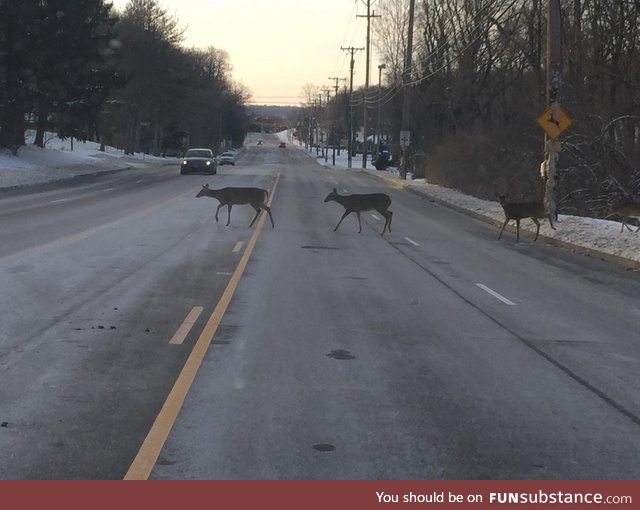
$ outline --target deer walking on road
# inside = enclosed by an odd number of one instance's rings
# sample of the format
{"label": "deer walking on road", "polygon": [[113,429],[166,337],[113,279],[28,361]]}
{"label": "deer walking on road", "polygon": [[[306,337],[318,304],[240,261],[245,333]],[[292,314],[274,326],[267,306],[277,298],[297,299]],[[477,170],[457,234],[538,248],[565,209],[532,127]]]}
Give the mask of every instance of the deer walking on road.
{"label": "deer walking on road", "polygon": [[216,210],[215,219],[218,223],[218,213],[221,207],[227,204],[228,210],[228,219],[226,226],[230,225],[230,214],[233,205],[238,205],[249,204],[255,209],[256,213],[249,226],[252,226],[262,210],[267,211],[273,228],[274,224],[270,208],[266,203],[268,195],[267,190],[253,187],[227,187],[219,189],[210,189],[209,184],[205,184],[196,196],[196,198],[204,196],[215,198],[220,202]]}
{"label": "deer walking on road", "polygon": [[540,223],[538,219],[548,218],[551,228],[555,230],[551,216],[546,209],[543,202],[511,202],[507,201],[509,194],[497,195],[496,195],[503,209],[505,216],[505,220],[500,231],[498,239],[500,239],[505,228],[509,221],[513,219],[516,221],[516,240],[519,241],[519,231],[521,219],[531,218],[536,225],[537,229],[534,241],[537,240],[540,228]]}
{"label": "deer walking on road", "polygon": [[381,233],[382,236],[387,229],[391,231],[392,212],[387,209],[391,203],[391,199],[387,194],[381,193],[361,194],[339,195],[336,188],[325,198],[324,202],[335,201],[344,207],[345,211],[343,215],[334,229],[336,231],[346,216],[353,212],[357,215],[359,226],[359,234],[362,230],[360,213],[366,211],[375,210],[385,218],[385,224]]}
{"label": "deer walking on road", "polygon": [[[620,204],[611,210],[611,212],[604,218],[607,219],[615,216],[619,216],[621,220],[621,228],[620,232],[623,232],[625,226],[629,231],[633,231],[627,223],[629,219],[633,218],[640,219],[640,202],[632,202],[628,201]],[[636,232],[640,231],[640,226],[634,231]]]}

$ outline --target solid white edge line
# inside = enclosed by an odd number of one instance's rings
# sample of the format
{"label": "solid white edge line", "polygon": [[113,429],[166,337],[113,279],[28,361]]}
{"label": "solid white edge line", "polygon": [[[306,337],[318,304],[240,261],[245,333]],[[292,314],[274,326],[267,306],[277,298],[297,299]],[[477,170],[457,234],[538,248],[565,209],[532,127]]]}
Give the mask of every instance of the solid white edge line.
{"label": "solid white edge line", "polygon": [[515,306],[516,304],[500,294],[486,286],[480,283],[476,283],[477,286],[486,292],[502,302],[507,305],[511,306]]}

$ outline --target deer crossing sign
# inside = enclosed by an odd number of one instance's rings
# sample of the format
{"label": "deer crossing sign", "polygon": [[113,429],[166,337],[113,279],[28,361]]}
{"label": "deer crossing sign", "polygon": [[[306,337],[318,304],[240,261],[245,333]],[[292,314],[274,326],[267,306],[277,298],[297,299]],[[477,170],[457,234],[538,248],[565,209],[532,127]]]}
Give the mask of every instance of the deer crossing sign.
{"label": "deer crossing sign", "polygon": [[537,120],[538,124],[545,130],[550,139],[554,139],[567,129],[572,122],[572,120],[559,105],[555,105],[548,108]]}

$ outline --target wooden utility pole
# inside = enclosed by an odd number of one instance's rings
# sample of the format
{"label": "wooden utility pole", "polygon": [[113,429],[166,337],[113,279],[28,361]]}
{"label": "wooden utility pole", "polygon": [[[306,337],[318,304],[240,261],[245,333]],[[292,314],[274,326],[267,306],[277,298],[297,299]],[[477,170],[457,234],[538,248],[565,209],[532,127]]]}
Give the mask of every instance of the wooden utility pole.
{"label": "wooden utility pole", "polygon": [[367,101],[366,97],[369,86],[370,70],[370,32],[371,18],[380,17],[379,15],[375,15],[375,10],[372,14],[371,9],[371,0],[363,0],[367,7],[367,15],[357,15],[357,17],[367,17],[366,46],[366,61],[365,84],[363,111],[363,151],[362,168],[366,168],[366,162],[368,150],[367,149]]}
{"label": "wooden utility pole", "polygon": [[336,127],[336,120],[338,116],[338,100],[337,102],[339,85],[338,84],[339,81],[346,81],[346,78],[333,77],[329,77],[330,80],[335,80],[334,91],[335,89],[334,108],[334,114],[332,124],[333,144],[332,159],[332,163],[335,167],[336,159],[336,142],[339,148],[341,140],[337,138]]}
{"label": "wooden utility pole", "polygon": [[350,70],[350,78],[349,101],[349,124],[348,128],[349,132],[348,157],[348,168],[352,168],[353,144],[353,85],[354,65],[355,63],[354,59],[354,55],[355,51],[361,51],[365,48],[360,48],[350,47],[346,48],[341,46],[341,50],[345,51],[349,51],[351,53]]}
{"label": "wooden utility pole", "polygon": [[[547,108],[552,118],[558,123],[559,89],[562,68],[561,51],[561,31],[560,4],[559,0],[547,0],[546,5],[547,22],[546,35],[546,96]],[[549,213],[557,217],[557,207],[555,193],[558,153],[560,149],[559,142],[554,139],[547,133],[545,137],[545,157],[541,167],[541,174],[544,184],[544,201]]]}
{"label": "wooden utility pole", "polygon": [[405,57],[405,65],[403,75],[403,103],[401,127],[400,140],[402,151],[399,172],[401,179],[406,179],[407,171],[407,149],[410,143],[410,126],[411,88],[410,83],[411,77],[413,34],[415,0],[411,0],[409,8],[409,22],[407,38],[407,45]]}
{"label": "wooden utility pole", "polygon": [[326,99],[324,113],[324,120],[323,124],[324,128],[321,132],[322,134],[322,154],[325,161],[326,162],[328,158],[328,148],[329,132],[328,128],[329,124],[329,112],[330,92],[331,92],[329,88],[323,88],[322,90],[326,95]]}

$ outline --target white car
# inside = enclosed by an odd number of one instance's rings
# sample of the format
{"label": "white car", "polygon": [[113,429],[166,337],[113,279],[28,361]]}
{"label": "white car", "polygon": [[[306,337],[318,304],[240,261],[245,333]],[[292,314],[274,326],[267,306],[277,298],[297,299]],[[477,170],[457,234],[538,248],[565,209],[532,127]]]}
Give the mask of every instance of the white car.
{"label": "white car", "polygon": [[218,163],[220,166],[228,164],[235,166],[235,157],[234,153],[230,151],[225,151],[227,152],[224,152],[218,156]]}

